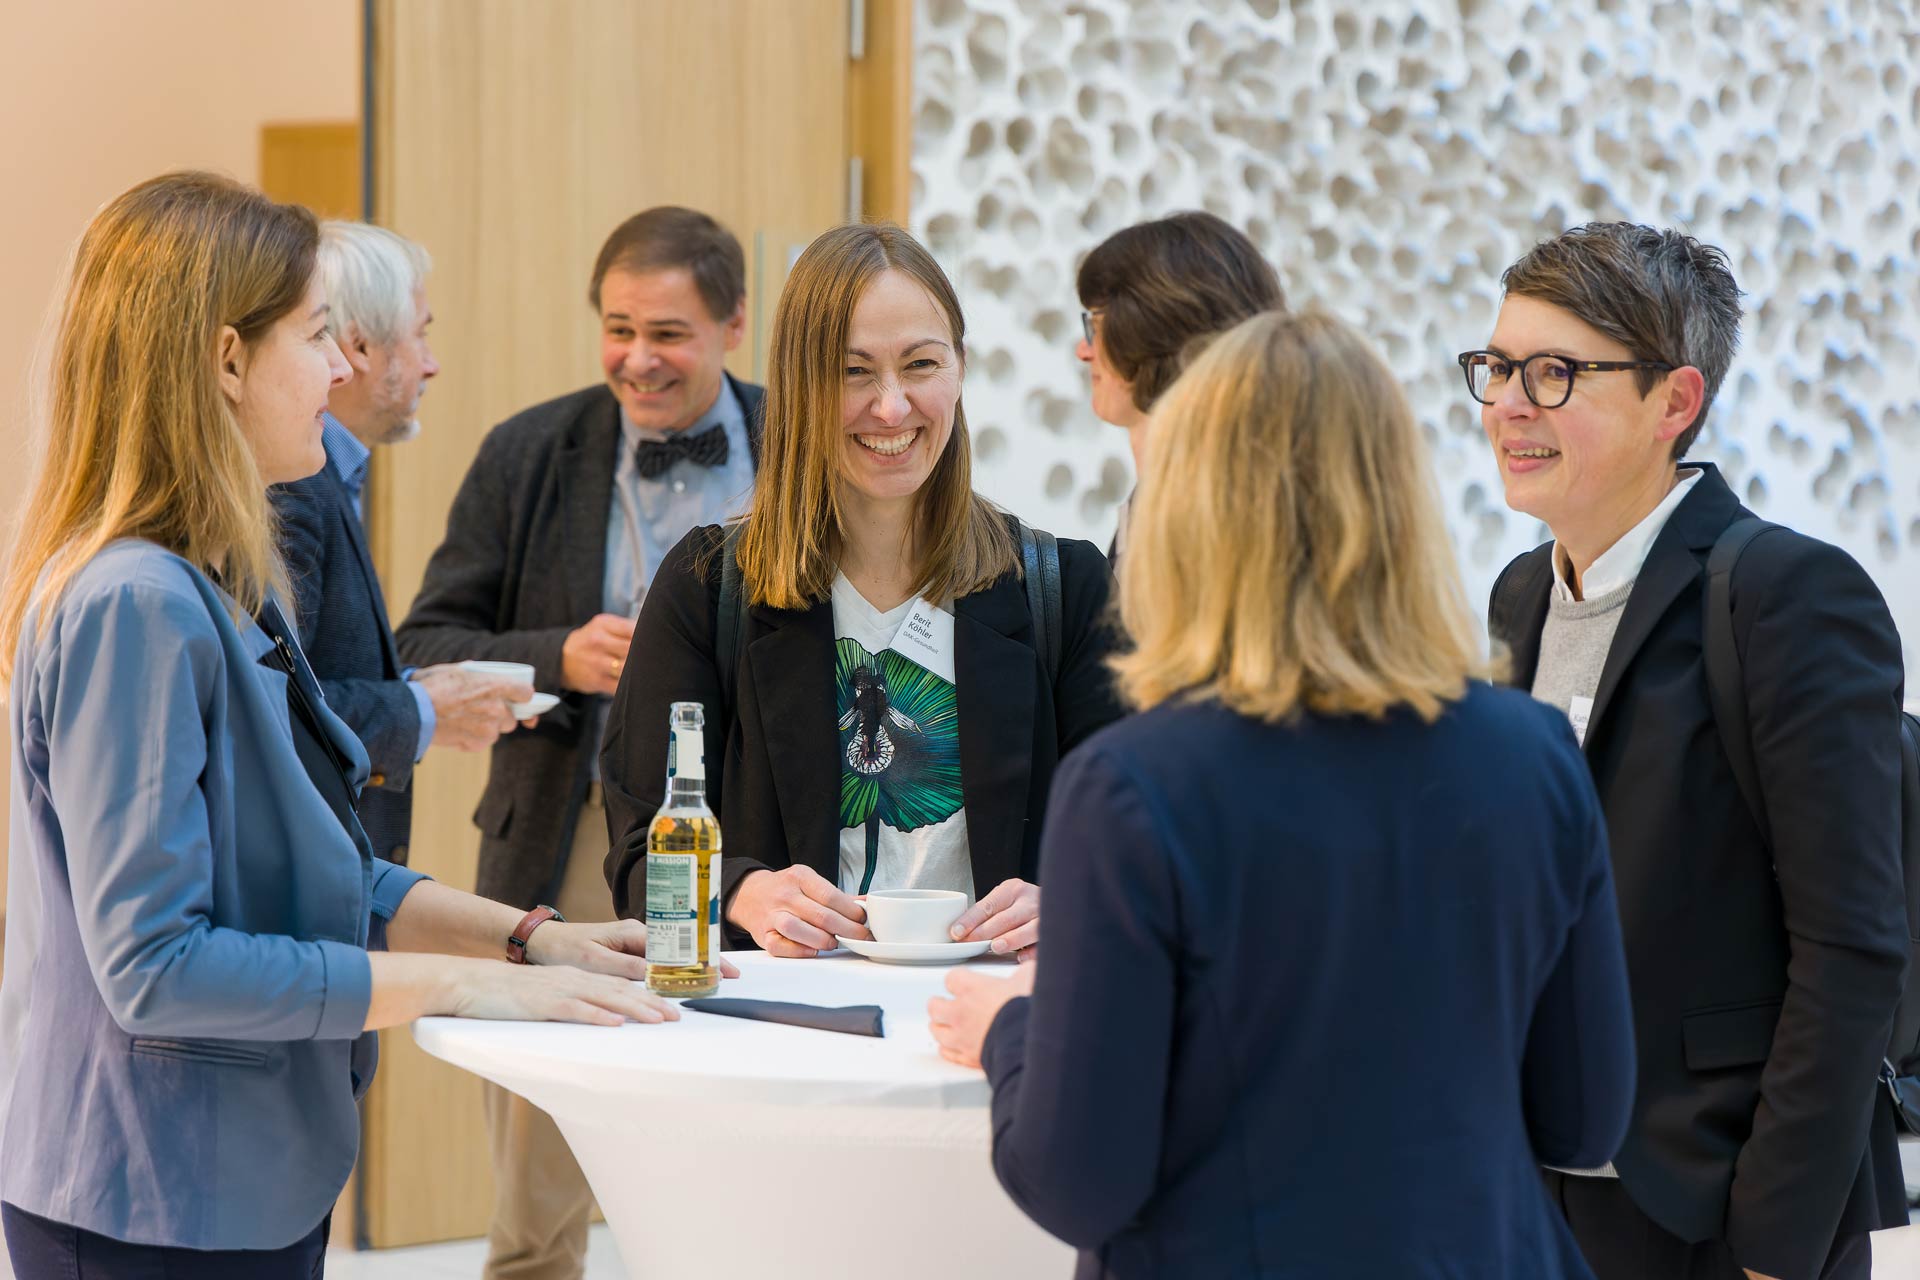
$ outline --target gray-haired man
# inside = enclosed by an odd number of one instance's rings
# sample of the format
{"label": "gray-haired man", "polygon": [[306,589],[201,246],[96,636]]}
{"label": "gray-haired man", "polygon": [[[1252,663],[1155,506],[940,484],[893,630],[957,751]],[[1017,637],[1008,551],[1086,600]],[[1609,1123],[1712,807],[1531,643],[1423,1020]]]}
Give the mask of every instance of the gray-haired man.
{"label": "gray-haired man", "polygon": [[376,855],[403,864],[408,856],[412,768],[431,743],[468,751],[484,750],[515,724],[507,702],[531,696],[532,688],[447,665],[408,670],[399,659],[362,525],[362,492],[372,449],[417,435],[417,407],[428,380],[439,372],[426,336],[431,317],[425,295],[426,251],[390,231],[363,223],[323,223],[317,266],[330,301],[333,332],[354,373],[330,394],[323,435],[328,465],[312,477],[271,491],[281,522],[282,549],[295,592],[300,640],[330,704],[366,745],[372,770],[359,812]]}

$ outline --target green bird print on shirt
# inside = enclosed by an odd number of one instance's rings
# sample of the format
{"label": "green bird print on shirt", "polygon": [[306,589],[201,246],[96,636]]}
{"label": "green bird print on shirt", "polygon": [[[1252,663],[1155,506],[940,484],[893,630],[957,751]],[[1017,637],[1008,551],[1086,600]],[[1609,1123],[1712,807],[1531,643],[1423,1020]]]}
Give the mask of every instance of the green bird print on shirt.
{"label": "green bird print on shirt", "polygon": [[866,858],[860,893],[869,890],[877,863],[880,825],[905,833],[944,821],[963,806],[954,685],[890,649],[872,655],[856,639],[842,638],[836,645],[836,704],[842,711],[838,723],[842,756],[840,818],[843,828],[866,828]]}

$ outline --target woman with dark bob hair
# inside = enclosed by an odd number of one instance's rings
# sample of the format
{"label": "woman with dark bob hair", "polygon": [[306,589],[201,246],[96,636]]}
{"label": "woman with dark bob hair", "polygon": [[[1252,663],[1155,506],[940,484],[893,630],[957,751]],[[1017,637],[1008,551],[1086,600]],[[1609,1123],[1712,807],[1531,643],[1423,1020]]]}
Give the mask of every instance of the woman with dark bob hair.
{"label": "woman with dark bob hair", "polygon": [[[1260,312],[1285,308],[1284,294],[1274,269],[1245,235],[1212,213],[1189,211],[1127,227],[1096,246],[1080,265],[1076,286],[1082,306],[1082,337],[1075,354],[1089,369],[1092,407],[1099,419],[1127,430],[1137,476],[1144,470],[1147,413],[1209,338]],[[1117,558],[1127,538],[1132,500],[1122,506],[1110,557]]]}

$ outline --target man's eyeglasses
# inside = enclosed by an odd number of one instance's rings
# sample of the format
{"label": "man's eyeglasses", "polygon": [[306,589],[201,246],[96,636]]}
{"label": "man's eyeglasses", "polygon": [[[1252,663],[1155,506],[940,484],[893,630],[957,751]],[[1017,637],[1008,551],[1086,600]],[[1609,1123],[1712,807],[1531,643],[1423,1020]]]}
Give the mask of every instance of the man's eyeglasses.
{"label": "man's eyeglasses", "polygon": [[1550,409],[1564,405],[1570,397],[1577,373],[1635,370],[1671,371],[1678,366],[1657,361],[1583,361],[1548,353],[1537,353],[1517,362],[1489,349],[1462,352],[1458,357],[1471,396],[1480,404],[1493,404],[1504,389],[1515,368],[1519,369],[1524,393],[1537,408]]}

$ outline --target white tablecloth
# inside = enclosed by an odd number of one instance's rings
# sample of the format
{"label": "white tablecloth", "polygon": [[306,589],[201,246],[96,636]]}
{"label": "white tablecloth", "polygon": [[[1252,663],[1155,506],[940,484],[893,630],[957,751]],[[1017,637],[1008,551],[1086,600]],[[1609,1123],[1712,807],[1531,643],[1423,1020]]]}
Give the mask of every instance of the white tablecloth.
{"label": "white tablecloth", "polygon": [[[686,1012],[679,1023],[611,1028],[428,1018],[415,1024],[414,1037],[426,1051],[522,1095],[554,1117],[597,1195],[632,1277],[678,1280],[726,1274],[777,1275],[783,1280],[972,1280],[1070,1276],[1073,1252],[1027,1220],[1000,1189],[989,1164],[988,1088],[981,1074],[942,1061],[927,1029],[925,1001],[941,990],[948,969],[879,965],[842,952],[815,960],[779,960],[756,951],[732,954],[743,977],[723,983],[721,995],[828,1005],[879,1004],[886,1010],[884,1040]],[[1005,976],[1013,966],[990,961],[975,967]]]}

